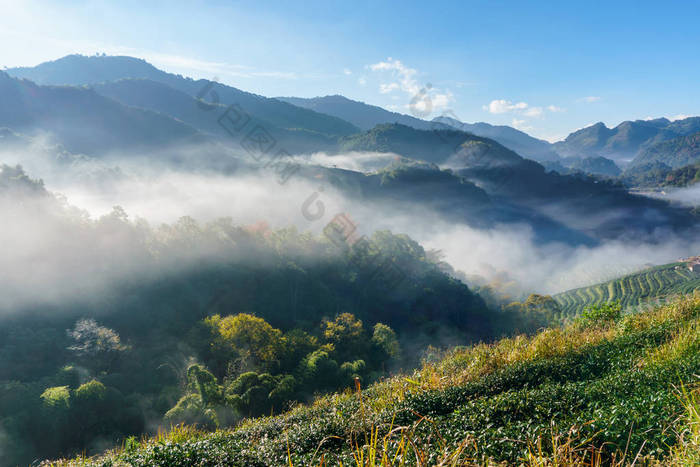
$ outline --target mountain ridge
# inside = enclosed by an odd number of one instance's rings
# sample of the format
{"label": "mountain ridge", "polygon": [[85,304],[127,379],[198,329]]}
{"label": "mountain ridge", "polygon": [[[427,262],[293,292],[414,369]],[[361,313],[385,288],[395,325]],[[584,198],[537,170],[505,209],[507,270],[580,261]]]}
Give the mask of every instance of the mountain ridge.
{"label": "mountain ridge", "polygon": [[3,105],[0,109],[0,126],[21,132],[39,130],[52,132],[59,138],[59,142],[72,152],[83,153],[103,152],[108,149],[143,147],[158,145],[167,145],[180,141],[203,141],[202,134],[192,127],[163,114],[143,109],[123,105],[88,88],[68,86],[42,86],[25,79],[17,79],[4,72],[0,72],[0,94],[3,98]]}
{"label": "mountain ridge", "polygon": [[554,148],[562,157],[592,157],[601,156],[619,163],[629,163],[643,151],[655,144],[671,139],[700,131],[700,117],[689,117],[684,119],[672,121],[665,118],[646,120],[624,121],[612,128],[608,128],[602,121],[571,133],[565,140],[554,143]]}
{"label": "mountain ridge", "polygon": [[[247,92],[214,81],[203,79],[196,80],[160,70],[144,60],[126,56],[94,56],[70,55],[56,60],[42,63],[34,67],[10,68],[5,71],[9,74],[17,77],[30,79],[40,84],[67,85],[76,86],[89,85],[129,78],[147,79],[168,85],[187,94],[226,105],[237,103],[247,112],[282,128],[292,128],[299,127],[325,134],[347,135],[359,131],[353,125],[343,120],[292,105],[288,103]],[[212,92],[218,96],[214,98]]]}
{"label": "mountain ridge", "polygon": [[445,115],[436,117],[430,121],[421,119],[408,115],[390,111],[380,107],[353,100],[341,95],[330,95],[316,98],[278,97],[278,99],[344,119],[365,131],[370,130],[378,125],[396,123],[412,127],[421,130],[435,130],[452,128],[479,136],[492,139],[523,156],[537,161],[554,160],[558,158],[557,154],[552,150],[549,142],[535,138],[517,129],[504,125],[493,125],[483,122],[471,123],[464,123]]}

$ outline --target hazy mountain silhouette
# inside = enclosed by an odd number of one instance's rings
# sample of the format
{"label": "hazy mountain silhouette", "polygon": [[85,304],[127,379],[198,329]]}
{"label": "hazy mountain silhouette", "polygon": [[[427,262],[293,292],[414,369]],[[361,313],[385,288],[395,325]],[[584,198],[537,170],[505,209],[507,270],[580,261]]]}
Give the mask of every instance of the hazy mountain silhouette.
{"label": "hazy mountain silhouette", "polygon": [[13,68],[6,70],[10,75],[29,79],[39,84],[64,85],[87,85],[129,78],[146,79],[164,84],[192,96],[199,96],[209,102],[217,100],[212,93],[216,93],[219,103],[225,105],[238,104],[248,113],[279,128],[292,129],[303,129],[329,135],[347,135],[357,132],[358,128],[341,119],[302,108],[277,100],[242,91],[233,87],[203,79],[195,80],[178,75],[165,72],[158,69],[144,60],[125,56],[94,56],[70,55],[57,60],[43,63],[34,67]]}
{"label": "hazy mountain silhouette", "polygon": [[167,115],[123,105],[90,89],[65,86],[40,86],[28,81],[13,78],[0,71],[0,100],[4,103],[0,108],[0,126],[25,133],[40,131],[52,133],[70,152],[95,154],[122,148],[164,146],[178,142],[195,142],[204,140],[196,129]]}
{"label": "hazy mountain silhouette", "polygon": [[694,164],[700,161],[700,132],[671,139],[663,142],[657,143],[643,150],[631,163],[631,167],[636,167],[649,164],[660,163],[664,164],[674,169]]}
{"label": "hazy mountain silhouette", "polygon": [[448,116],[441,116],[429,121],[423,120],[412,116],[390,111],[379,107],[352,100],[340,95],[310,98],[284,97],[277,98],[292,104],[341,118],[364,130],[369,130],[378,125],[389,123],[397,123],[423,130],[431,130],[452,128],[479,136],[490,138],[525,157],[539,161],[559,159],[557,155],[547,141],[536,139],[525,133],[508,126],[498,126],[481,122],[470,124],[461,122]]}
{"label": "hazy mountain silhouette", "polygon": [[585,157],[602,156],[621,163],[629,162],[646,149],[660,142],[700,131],[700,117],[692,117],[681,120],[671,121],[665,118],[650,120],[625,121],[613,128],[608,128],[604,123],[600,122],[572,133],[565,140],[554,144],[555,150],[564,157]]}

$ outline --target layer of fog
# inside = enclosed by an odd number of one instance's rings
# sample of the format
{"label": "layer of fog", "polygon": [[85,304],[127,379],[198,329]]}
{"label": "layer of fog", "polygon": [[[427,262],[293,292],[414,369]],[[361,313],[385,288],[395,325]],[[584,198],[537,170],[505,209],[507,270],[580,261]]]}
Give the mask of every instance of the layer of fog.
{"label": "layer of fog", "polygon": [[700,206],[700,184],[699,184],[685,188],[669,189],[662,198],[678,202],[684,206],[693,207]]}
{"label": "layer of fog", "polygon": [[331,168],[338,168],[360,172],[368,173],[382,169],[401,158],[401,156],[391,153],[385,153],[349,152],[344,154],[334,155],[330,155],[321,152],[305,156],[299,156],[295,159],[310,165],[316,165]]}
{"label": "layer of fog", "polygon": [[[561,244],[537,244],[530,228],[525,225],[501,225],[487,231],[447,222],[435,213],[417,206],[359,202],[347,198],[320,179],[311,181],[295,176],[282,185],[271,171],[227,175],[166,170],[161,165],[155,170],[139,170],[133,158],[124,159],[107,183],[88,183],[71,181],[70,177],[52,177],[49,170],[34,161],[33,168],[45,178],[47,189],[66,197],[67,203],[85,210],[89,217],[96,219],[112,211],[114,205],[122,206],[131,220],[142,219],[153,225],[176,222],[181,216],[190,216],[202,223],[227,216],[236,225],[249,225],[263,220],[273,227],[293,226],[319,235],[337,213],[347,213],[357,225],[359,234],[370,234],[379,228],[408,234],[429,249],[442,250],[448,263],[468,275],[480,275],[487,281],[508,278],[518,282],[523,292],[553,293],[602,281],[639,269],[648,264],[662,264],[700,251],[700,243],[670,237],[660,244],[632,244],[612,241],[596,247],[573,247]],[[24,301],[37,300],[38,295],[50,302],[105,289],[111,281],[145,272],[141,252],[129,250],[132,241],[113,232],[108,234],[98,244],[76,235],[60,222],[22,214],[16,201],[0,207],[6,219],[12,219],[11,227],[0,230],[0,277],[0,306],[16,306]],[[303,162],[363,170],[372,170],[393,160],[392,155],[330,156],[318,154],[304,157]],[[204,254],[215,256],[220,253],[207,248]]]}
{"label": "layer of fog", "polygon": [[346,213],[356,222],[359,232],[370,235],[375,230],[385,229],[407,234],[428,248],[442,250],[448,263],[469,275],[480,275],[489,280],[506,274],[521,284],[524,290],[553,293],[617,277],[650,264],[662,264],[700,251],[700,241],[693,245],[672,237],[662,244],[631,244],[611,241],[596,247],[573,247],[561,244],[538,245],[528,225],[501,225],[487,231],[478,230],[465,225],[448,223],[436,214],[413,206],[409,210],[396,205],[372,204],[352,201],[320,180],[316,184],[294,178],[282,186],[273,177],[248,175],[232,177],[167,173],[155,177],[139,178],[121,182],[120,190],[101,193],[74,187],[65,193],[69,200],[95,214],[105,214],[117,203],[130,214],[155,222],[172,222],[182,215],[190,215],[203,223],[219,217],[232,217],[236,224],[248,224],[264,220],[274,227],[293,226],[319,234],[336,213]]}

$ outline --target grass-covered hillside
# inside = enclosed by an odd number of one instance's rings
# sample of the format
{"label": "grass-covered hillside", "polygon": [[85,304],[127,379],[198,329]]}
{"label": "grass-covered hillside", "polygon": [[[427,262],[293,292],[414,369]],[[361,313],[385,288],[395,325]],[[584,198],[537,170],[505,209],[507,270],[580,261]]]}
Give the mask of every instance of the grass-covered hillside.
{"label": "grass-covered hillside", "polygon": [[72,460],[79,465],[187,466],[416,465],[639,465],[698,465],[700,428],[694,385],[700,371],[700,295],[695,294],[643,313],[623,314],[617,304],[587,310],[579,320],[564,328],[547,329],[532,337],[507,338],[491,345],[479,345],[455,349],[442,357],[428,358],[414,374],[395,376],[362,389],[358,388],[318,399],[311,405],[301,405],[282,415],[245,421],[235,429],[206,432],[180,426],[155,438],[127,439],[121,447],[98,458]]}
{"label": "grass-covered hillside", "polygon": [[564,317],[573,317],[579,315],[586,307],[611,302],[620,302],[624,308],[636,306],[650,299],[676,294],[688,293],[700,288],[700,274],[690,271],[685,263],[674,263],[651,268],[603,283],[564,292],[553,297],[560,306]]}

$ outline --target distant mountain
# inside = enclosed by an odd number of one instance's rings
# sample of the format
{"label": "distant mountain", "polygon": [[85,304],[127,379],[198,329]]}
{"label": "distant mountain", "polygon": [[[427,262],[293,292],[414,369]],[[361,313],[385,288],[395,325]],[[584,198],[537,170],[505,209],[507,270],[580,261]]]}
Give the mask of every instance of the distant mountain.
{"label": "distant mountain", "polygon": [[146,110],[129,107],[101,95],[90,89],[64,86],[40,86],[28,81],[14,78],[0,71],[0,127],[6,127],[18,132],[30,134],[39,131],[52,133],[70,152],[94,154],[119,149],[146,147],[164,147],[174,143],[203,141],[202,136],[196,129],[169,116]]}
{"label": "distant mountain", "polygon": [[595,157],[580,158],[576,157],[561,158],[554,161],[546,161],[542,163],[548,170],[553,170],[561,174],[572,174],[578,172],[591,175],[599,175],[609,177],[617,177],[623,172],[612,160],[599,156]]}
{"label": "distant mountain", "polygon": [[364,130],[369,130],[378,125],[396,123],[422,130],[455,129],[471,133],[478,136],[490,138],[523,156],[537,161],[554,160],[559,157],[548,142],[534,138],[523,132],[507,126],[496,126],[481,122],[472,124],[464,123],[449,117],[443,116],[427,121],[408,115],[389,111],[379,107],[352,100],[339,95],[310,98],[284,97],[277,98],[292,104],[341,118]]}
{"label": "distant mountain", "polygon": [[563,175],[555,172],[548,172],[540,165],[533,161],[524,160],[522,163],[499,167],[491,167],[485,164],[471,164],[454,172],[481,187],[494,199],[505,199],[515,205],[532,210],[544,216],[557,220],[570,229],[597,239],[627,238],[653,240],[655,231],[662,225],[673,231],[691,233],[697,221],[688,210],[671,206],[665,202],[641,196],[631,195],[618,181],[605,181],[582,174]]}
{"label": "distant mountain", "polygon": [[683,120],[671,121],[665,118],[650,120],[625,121],[614,128],[607,128],[605,124],[600,122],[572,133],[565,140],[554,144],[554,148],[562,157],[577,157],[581,158],[602,156],[621,163],[626,163],[631,161],[643,151],[660,142],[700,131],[700,117],[691,117]]}
{"label": "distant mountain", "polygon": [[[110,98],[129,106],[150,109],[175,118],[202,131],[215,135],[225,134],[225,130],[210,113],[203,111],[199,106],[196,98],[165,84],[147,79],[121,79],[116,81],[109,81],[91,85],[89,87],[99,94]],[[212,106],[215,114],[222,111],[226,108],[222,104]]]}
{"label": "distant mountain", "polygon": [[627,186],[638,188],[649,189],[658,189],[670,186],[680,187],[695,183],[700,177],[700,132],[675,138],[655,144],[641,152],[624,171],[622,178]]}
{"label": "distant mountain", "polygon": [[649,164],[644,164],[626,168],[622,175],[621,179],[628,187],[650,189],[658,188],[664,185],[666,177],[673,170],[668,165],[658,162],[654,162]]}
{"label": "distant mountain", "polygon": [[295,106],[288,103],[242,91],[233,87],[203,79],[195,80],[162,71],[142,59],[124,56],[94,56],[70,55],[57,60],[43,63],[34,67],[29,67],[6,69],[7,73],[16,77],[29,79],[39,84],[54,85],[89,85],[128,78],[146,79],[164,84],[191,96],[200,97],[209,102],[216,101],[213,93],[217,94],[219,103],[225,105],[238,104],[247,113],[280,128],[289,129],[303,129],[327,135],[343,136],[356,133],[359,128],[341,119]]}
{"label": "distant mountain", "polygon": [[576,131],[572,133],[562,142],[554,143],[555,149],[564,157],[581,157],[589,154],[593,154],[601,150],[612,135],[613,131],[607,128],[604,123],[599,122],[595,124]]}
{"label": "distant mountain", "polygon": [[[31,135],[35,130],[52,132],[70,153],[94,154],[136,147],[167,149],[168,154],[147,151],[150,163],[161,157],[187,167],[226,171],[237,169],[239,148],[223,147],[216,140],[228,136],[215,119],[231,103],[238,103],[253,123],[265,128],[286,144],[277,148],[295,152],[327,151],[332,154],[352,151],[394,153],[415,161],[442,166],[428,171],[413,166],[370,176],[360,173],[331,172],[349,194],[359,188],[365,200],[403,200],[412,210],[420,205],[476,226],[515,222],[532,227],[538,239],[585,243],[590,240],[647,234],[661,225],[673,230],[686,228],[695,222],[686,209],[674,208],[661,201],[631,195],[620,185],[579,174],[565,175],[549,172],[543,166],[493,139],[453,128],[454,126],[508,138],[512,145],[546,154],[547,144],[509,128],[482,124],[466,125],[447,119],[419,123],[429,127],[423,130],[399,123],[383,123],[361,133],[356,126],[341,119],[284,102],[255,95],[205,80],[196,81],[160,71],[143,61],[127,57],[93,57],[71,56],[32,68],[16,69],[12,72],[43,82],[64,82],[73,86],[46,86],[0,74],[0,126]],[[570,136],[567,143],[597,150],[623,147],[622,141],[638,143],[695,127],[694,119],[677,122],[662,121],[634,122],[609,130],[602,124]],[[614,171],[614,164],[593,154],[581,160],[576,155],[556,161],[588,171]],[[187,153],[185,143],[195,141],[214,142],[194,155]],[[337,97],[344,107],[365,110],[368,106]],[[374,115],[386,116],[389,112],[373,107]],[[214,104],[206,104],[198,100],[202,95]],[[179,154],[175,147],[185,148]]]}
{"label": "distant mountain", "polygon": [[430,122],[407,115],[386,110],[380,107],[349,99],[340,95],[310,98],[286,97],[276,98],[294,105],[337,117],[349,122],[363,130],[369,130],[380,124],[391,123],[397,123],[428,131],[434,127]]}
{"label": "distant mountain", "polygon": [[452,164],[460,162],[449,159],[456,155],[463,144],[469,144],[481,154],[488,154],[487,158],[494,164],[504,160],[510,161],[521,160],[520,156],[491,139],[479,137],[474,135],[453,129],[443,129],[427,131],[400,124],[383,124],[363,133],[342,138],[339,143],[339,151],[391,152],[410,158],[438,164]]}
{"label": "distant mountain", "polygon": [[682,167],[700,162],[700,131],[692,134],[678,137],[659,143],[653,145],[644,150],[634,159],[630,165],[634,167],[655,163],[661,163],[666,165],[673,169]]}
{"label": "distant mountain", "polygon": [[700,162],[695,164],[672,170],[668,173],[666,175],[663,181],[663,186],[684,187],[700,183]]}
{"label": "distant mountain", "polygon": [[389,202],[393,211],[403,209],[408,213],[414,214],[418,211],[437,213],[453,221],[463,222],[475,226],[483,226],[491,223],[490,216],[495,207],[491,200],[484,190],[446,170],[442,170],[433,164],[412,161],[408,159],[402,159],[379,171],[367,174],[343,169],[312,166],[304,167],[299,174],[315,181],[323,179],[346,195],[368,204]]}
{"label": "distant mountain", "polygon": [[598,157],[589,157],[572,161],[570,168],[589,174],[594,174],[614,177],[620,175],[622,171],[612,160],[600,156]]}
{"label": "distant mountain", "polygon": [[[571,230],[595,239],[643,236],[651,235],[661,224],[673,229],[684,230],[694,225],[696,221],[687,210],[673,207],[662,201],[629,194],[621,184],[611,181],[602,181],[582,174],[564,175],[546,171],[544,167],[536,162],[522,157],[494,141],[455,130],[424,131],[397,124],[379,126],[363,134],[341,139],[340,150],[390,152],[414,159],[449,166],[454,173],[481,188],[494,200],[516,207],[521,213],[530,212],[548,219],[555,219]],[[440,196],[437,191],[432,195]]]}
{"label": "distant mountain", "polygon": [[367,174],[342,169],[311,166],[302,168],[300,175],[316,182],[324,180],[349,197],[368,205],[383,205],[395,214],[402,214],[425,219],[441,218],[448,222],[455,222],[477,228],[494,228],[508,224],[521,226],[526,225],[531,229],[534,240],[543,243],[552,241],[575,245],[592,245],[596,243],[595,239],[569,228],[556,220],[541,214],[534,210],[502,200],[494,200],[483,189],[448,169],[441,169],[433,164],[402,158],[382,170]]}
{"label": "distant mountain", "polygon": [[337,136],[322,133],[297,127],[281,128],[270,122],[253,115],[240,135],[230,133],[228,128],[219,123],[219,117],[225,114],[227,106],[220,104],[207,104],[204,111],[201,102],[197,98],[163,83],[147,79],[137,79],[129,78],[95,84],[90,86],[98,93],[111,98],[126,105],[144,108],[162,113],[173,117],[203,132],[220,137],[229,142],[234,135],[239,142],[252,128],[259,126],[265,129],[276,141],[278,149],[282,148],[291,153],[300,153],[329,150],[337,143]]}
{"label": "distant mountain", "polygon": [[459,130],[468,132],[475,135],[493,139],[522,156],[539,162],[556,160],[560,159],[558,155],[552,148],[552,146],[549,142],[532,137],[526,133],[508,126],[498,125],[493,125],[483,122],[471,123],[464,123],[449,117],[442,116],[434,119],[433,122],[441,123]]}

